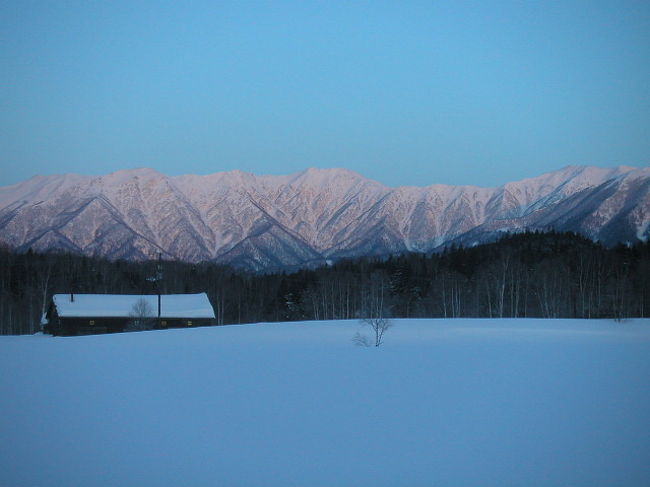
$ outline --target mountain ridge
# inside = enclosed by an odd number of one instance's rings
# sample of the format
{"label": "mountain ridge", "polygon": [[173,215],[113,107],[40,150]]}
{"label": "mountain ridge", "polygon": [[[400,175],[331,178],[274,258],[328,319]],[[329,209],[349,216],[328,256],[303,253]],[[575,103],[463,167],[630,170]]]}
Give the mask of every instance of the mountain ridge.
{"label": "mountain ridge", "polygon": [[60,249],[112,258],[141,259],[153,258],[160,252],[167,258],[195,262],[209,260],[259,270],[321,264],[336,258],[387,254],[408,251],[434,251],[451,243],[471,245],[496,238],[501,232],[551,228],[574,231],[608,245],[648,239],[650,227],[650,168],[567,166],[559,170],[493,187],[440,185],[390,187],[349,170],[309,168],[289,175],[256,175],[237,170],[203,175],[168,176],[149,168],[116,171],[99,177],[70,174],[34,177],[15,185],[0,187],[0,241],[19,250],[47,250]]}

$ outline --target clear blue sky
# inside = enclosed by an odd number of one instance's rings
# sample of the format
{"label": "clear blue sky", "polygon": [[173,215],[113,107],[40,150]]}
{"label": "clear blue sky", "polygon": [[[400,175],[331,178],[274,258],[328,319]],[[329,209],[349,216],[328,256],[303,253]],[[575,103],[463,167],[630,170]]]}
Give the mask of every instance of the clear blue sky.
{"label": "clear blue sky", "polygon": [[131,167],[152,167],[170,175],[239,169],[260,174],[290,173],[309,167],[346,167],[390,185],[471,184],[490,186],[574,164],[650,166],[650,1],[521,1],[267,2],[87,1],[73,2],[14,0],[0,2],[0,170],[0,186],[41,174],[72,172],[96,175]]}

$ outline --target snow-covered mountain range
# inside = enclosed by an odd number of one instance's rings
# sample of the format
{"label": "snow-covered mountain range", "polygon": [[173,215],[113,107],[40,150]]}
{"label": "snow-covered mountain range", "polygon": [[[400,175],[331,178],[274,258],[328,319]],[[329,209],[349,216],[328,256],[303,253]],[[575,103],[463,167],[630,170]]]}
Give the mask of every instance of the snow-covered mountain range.
{"label": "snow-covered mountain range", "polygon": [[502,232],[550,228],[575,231],[607,244],[645,240],[650,236],[650,168],[570,166],[554,172],[493,188],[439,185],[391,188],[345,169],[310,169],[287,176],[259,176],[239,171],[169,177],[151,169],[125,170],[97,177],[70,174],[35,177],[15,185],[0,188],[0,242],[23,251],[61,249],[91,255],[131,259],[155,258],[160,251],[165,258],[193,261],[211,260],[257,270],[315,265],[343,257],[378,255],[408,251],[433,251],[453,242],[469,245],[493,239]]}

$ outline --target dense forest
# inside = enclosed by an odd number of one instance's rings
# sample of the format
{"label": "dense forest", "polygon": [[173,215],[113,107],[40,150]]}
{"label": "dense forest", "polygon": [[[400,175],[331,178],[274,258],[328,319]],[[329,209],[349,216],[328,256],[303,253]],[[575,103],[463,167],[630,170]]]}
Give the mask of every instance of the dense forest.
{"label": "dense forest", "polygon": [[207,292],[217,315],[216,325],[271,321],[350,319],[372,316],[413,317],[534,317],[607,318],[646,317],[650,300],[650,243],[607,248],[573,233],[535,233],[507,235],[497,242],[469,248],[454,248],[432,255],[414,253],[384,258],[369,258],[339,261],[330,266],[288,273],[254,274],[210,263],[193,264],[162,261],[162,281],[149,279],[157,273],[157,262],[112,261],[69,254],[14,253],[10,248],[0,248],[0,334],[21,334],[39,332],[41,318],[54,293],[110,293],[143,294]]}

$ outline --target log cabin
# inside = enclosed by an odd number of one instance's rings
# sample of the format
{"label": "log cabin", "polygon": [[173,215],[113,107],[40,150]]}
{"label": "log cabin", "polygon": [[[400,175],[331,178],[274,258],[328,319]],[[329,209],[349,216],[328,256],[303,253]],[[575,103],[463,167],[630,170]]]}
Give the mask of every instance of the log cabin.
{"label": "log cabin", "polygon": [[46,313],[44,323],[44,332],[61,336],[82,335],[104,333],[113,333],[134,330],[174,328],[184,327],[207,326],[216,324],[214,310],[206,293],[187,294],[136,295],[100,294],[69,294],[54,294]]}

